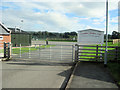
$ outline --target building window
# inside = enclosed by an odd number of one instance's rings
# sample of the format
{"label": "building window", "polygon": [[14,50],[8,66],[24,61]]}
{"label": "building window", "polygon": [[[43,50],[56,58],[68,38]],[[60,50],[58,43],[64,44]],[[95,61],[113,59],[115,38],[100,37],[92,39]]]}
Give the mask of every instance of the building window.
{"label": "building window", "polygon": [[3,40],[3,36],[0,36],[0,40]]}

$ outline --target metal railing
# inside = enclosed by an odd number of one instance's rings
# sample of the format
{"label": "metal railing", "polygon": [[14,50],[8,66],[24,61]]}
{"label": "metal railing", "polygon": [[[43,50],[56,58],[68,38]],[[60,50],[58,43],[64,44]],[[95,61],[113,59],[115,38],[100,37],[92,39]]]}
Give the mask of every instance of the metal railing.
{"label": "metal railing", "polygon": [[17,59],[17,58],[22,59],[27,59],[31,60],[29,59],[42,60],[49,60],[53,61],[54,59],[54,61],[56,60],[60,61],[58,60],[65,61],[74,61],[74,46],[72,45],[55,45],[51,44],[47,45],[43,44],[36,44],[28,46],[22,46],[22,44],[18,47],[12,47],[12,58]]}
{"label": "metal railing", "polygon": [[4,58],[10,59],[10,43],[5,43],[4,41]]}

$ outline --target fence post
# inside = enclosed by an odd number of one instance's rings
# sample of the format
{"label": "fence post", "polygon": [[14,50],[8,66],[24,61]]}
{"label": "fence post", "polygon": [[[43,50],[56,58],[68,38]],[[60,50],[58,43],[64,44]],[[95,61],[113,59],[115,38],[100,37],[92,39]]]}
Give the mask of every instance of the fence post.
{"label": "fence post", "polygon": [[100,59],[103,60],[102,53],[102,43],[101,45],[101,52],[100,57],[101,55]]}
{"label": "fence post", "polygon": [[61,46],[61,61],[62,59],[62,44]]}
{"label": "fence post", "polygon": [[13,45],[11,42],[11,58],[13,56],[13,52],[12,48],[14,47],[12,47]]}
{"label": "fence post", "polygon": [[4,41],[4,58],[6,58],[6,43]]}
{"label": "fence post", "polygon": [[73,53],[74,49],[73,51],[74,46],[72,44],[72,62],[73,60]]}
{"label": "fence post", "polygon": [[79,47],[76,43],[75,45],[75,62],[79,61],[78,60],[78,53],[79,49],[78,51]]}
{"label": "fence post", "polygon": [[117,61],[117,60],[118,54],[117,56],[118,52],[118,47],[115,47],[115,61]]}
{"label": "fence post", "polygon": [[40,43],[39,45],[39,59],[40,57]]}
{"label": "fence post", "polygon": [[39,45],[39,51],[40,49],[40,43]]}
{"label": "fence post", "polygon": [[98,59],[98,44],[96,47],[96,62]]}
{"label": "fence post", "polygon": [[36,45],[35,43],[35,47],[36,49]]}
{"label": "fence post", "polygon": [[20,45],[20,59],[21,57],[21,43]]}
{"label": "fence post", "polygon": [[48,48],[50,49],[49,52],[49,60],[51,60],[51,46]]}
{"label": "fence post", "polygon": [[30,50],[30,44],[29,46],[29,58],[31,58],[30,53],[31,48]]}
{"label": "fence post", "polygon": [[12,55],[12,43],[10,41],[10,59]]}
{"label": "fence post", "polygon": [[8,43],[8,55],[7,59],[9,60],[10,56],[10,43]]}

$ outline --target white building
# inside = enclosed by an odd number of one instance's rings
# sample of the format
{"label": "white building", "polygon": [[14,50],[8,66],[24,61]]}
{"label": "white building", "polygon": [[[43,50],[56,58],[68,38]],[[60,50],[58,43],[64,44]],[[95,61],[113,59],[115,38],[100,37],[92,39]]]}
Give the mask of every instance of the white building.
{"label": "white building", "polygon": [[97,44],[103,44],[104,42],[104,31],[97,30],[91,29],[88,29],[84,30],[78,31],[78,37],[77,41],[78,39],[77,43],[82,45],[86,45]]}

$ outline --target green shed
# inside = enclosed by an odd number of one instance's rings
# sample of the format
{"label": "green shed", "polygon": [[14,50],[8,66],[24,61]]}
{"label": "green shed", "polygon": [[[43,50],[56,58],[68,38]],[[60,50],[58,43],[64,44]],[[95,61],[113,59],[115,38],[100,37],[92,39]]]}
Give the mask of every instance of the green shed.
{"label": "green shed", "polygon": [[29,34],[29,33],[19,29],[12,28],[8,28],[10,31],[11,29],[11,42],[13,46],[13,47],[17,47],[20,46],[21,43],[21,46],[27,46],[31,45],[31,34]]}

